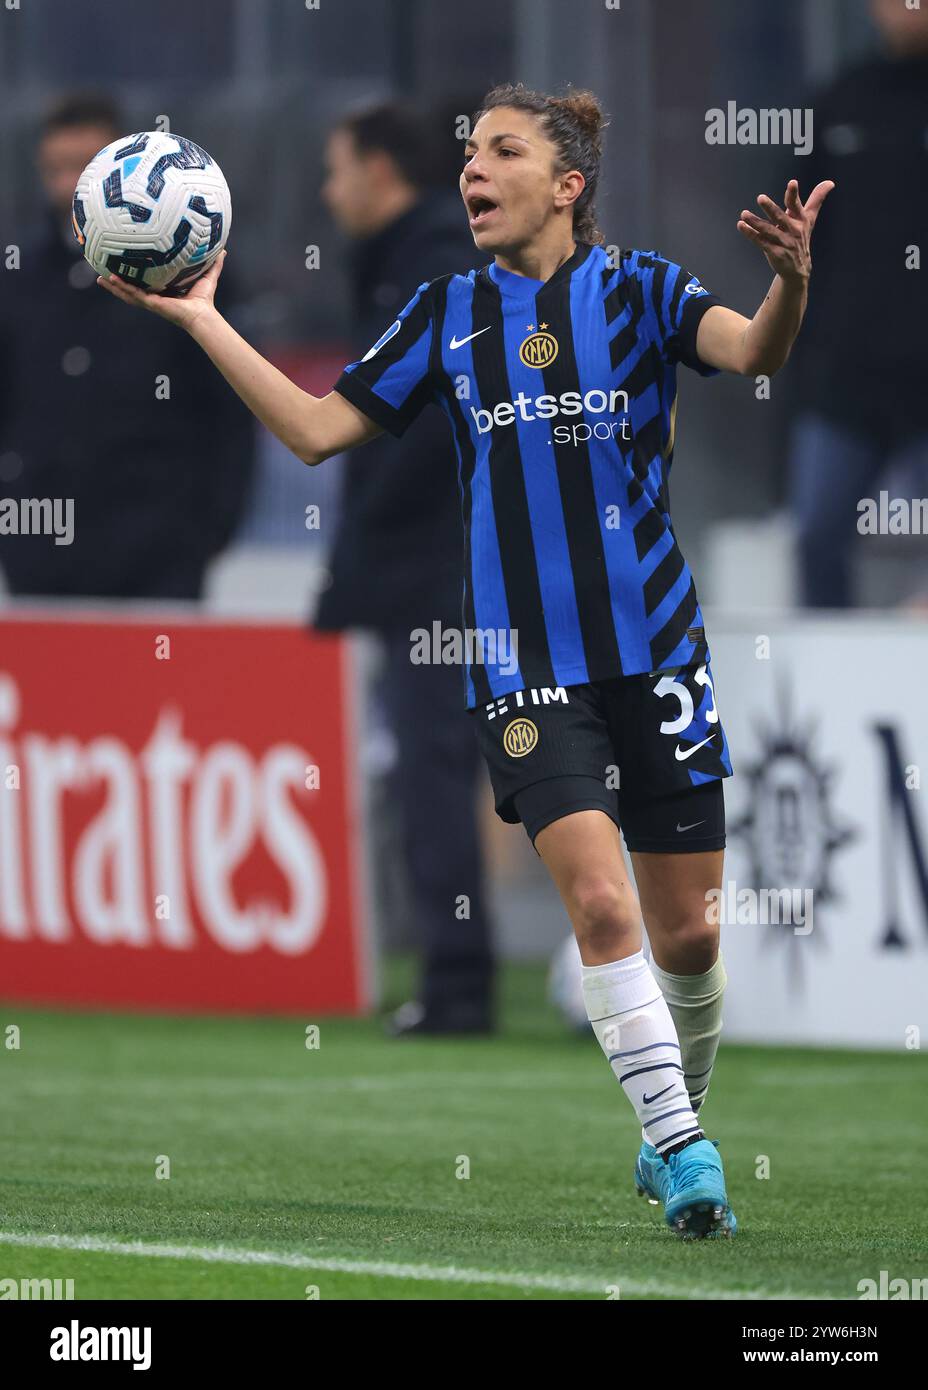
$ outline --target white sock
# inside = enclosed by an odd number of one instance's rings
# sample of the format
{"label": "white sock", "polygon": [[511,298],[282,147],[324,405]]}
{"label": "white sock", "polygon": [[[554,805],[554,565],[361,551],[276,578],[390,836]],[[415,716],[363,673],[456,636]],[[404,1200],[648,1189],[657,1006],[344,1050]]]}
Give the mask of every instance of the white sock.
{"label": "white sock", "polygon": [[707,1093],[722,1030],[722,1001],[727,977],[720,952],[714,964],[707,972],[697,975],[680,975],[664,972],[652,959],[651,970],[667,1003],[674,1021],[680,1046],[684,1078],[694,1111],[698,1111]]}
{"label": "white sock", "polygon": [[700,1130],[684,1084],[679,1044],[670,1011],[647,961],[640,950],[627,958],[604,965],[583,967],[583,991],[588,1017],[609,1063],[642,1124],[644,1138],[662,1153]]}

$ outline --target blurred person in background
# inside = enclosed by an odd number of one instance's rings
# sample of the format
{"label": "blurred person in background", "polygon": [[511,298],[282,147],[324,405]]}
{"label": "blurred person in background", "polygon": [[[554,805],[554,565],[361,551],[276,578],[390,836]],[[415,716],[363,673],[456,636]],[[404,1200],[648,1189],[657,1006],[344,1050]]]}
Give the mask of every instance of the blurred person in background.
{"label": "blurred person in background", "polygon": [[62,97],[45,118],[38,145],[37,166],[46,204],[45,227],[21,249],[21,268],[4,273],[0,337],[0,488],[11,496],[74,499],[74,541],[60,545],[45,535],[0,536],[0,565],[12,594],[34,596],[198,599],[209,561],[227,546],[244,509],[253,469],[254,431],[249,412],[191,342],[154,316],[138,316],[128,328],[110,298],[94,292],[95,276],[71,230],[71,198],[81,172],[100,149],[127,132],[117,106],[104,94],[76,93]]}
{"label": "blurred person in background", "polygon": [[913,10],[899,0],[871,0],[871,11],[885,49],[843,73],[814,99],[815,139],[812,153],[802,160],[803,178],[813,185],[832,171],[838,192],[818,233],[819,267],[803,333],[796,347],[798,408],[790,446],[790,500],[797,527],[802,601],[807,606],[843,608],[855,601],[851,562],[861,498],[876,497],[890,467],[912,496],[928,496],[928,424],[924,413],[925,313],[924,269],[906,268],[907,248],[917,245],[925,255],[928,223],[928,7]]}
{"label": "blurred person in background", "polygon": [[[393,1014],[387,1027],[396,1036],[420,1033],[485,1033],[493,1027],[493,960],[477,809],[479,754],[471,722],[461,717],[463,674],[459,664],[413,664],[412,635],[416,629],[459,629],[463,580],[463,528],[454,441],[442,411],[427,408],[400,441],[386,434],[346,460],[340,523],[330,559],[331,583],[323,592],[314,620],[321,630],[365,629],[379,634],[383,650],[382,699],[399,754],[394,776],[406,874],[417,939],[423,950],[420,994]],[[353,288],[352,341],[359,357],[379,338],[422,282],[455,269],[465,274],[474,261],[474,246],[453,180],[440,179],[450,156],[422,114],[397,103],[385,103],[348,114],[328,135],[323,197],[337,224],[353,241],[350,269]],[[450,124],[437,127],[459,160],[463,152]],[[466,894],[467,916],[459,910]]]}

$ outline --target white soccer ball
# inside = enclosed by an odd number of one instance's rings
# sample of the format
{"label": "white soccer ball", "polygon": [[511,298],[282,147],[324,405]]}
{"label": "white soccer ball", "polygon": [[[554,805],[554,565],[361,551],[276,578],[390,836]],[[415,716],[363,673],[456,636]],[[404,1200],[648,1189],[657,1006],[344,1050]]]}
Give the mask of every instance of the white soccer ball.
{"label": "white soccer ball", "polygon": [[106,272],[145,290],[183,293],[207,269],[225,246],[231,223],[231,197],[221,169],[204,149],[182,136],[151,131],[122,137],[103,148],[84,170],[78,182],[72,202],[72,227],[87,260],[100,275]]}
{"label": "white soccer ball", "polygon": [[548,997],[558,1009],[572,1029],[583,1033],[590,1029],[582,988],[582,961],[576,939],[573,933],[556,950],[550,963],[548,979]]}

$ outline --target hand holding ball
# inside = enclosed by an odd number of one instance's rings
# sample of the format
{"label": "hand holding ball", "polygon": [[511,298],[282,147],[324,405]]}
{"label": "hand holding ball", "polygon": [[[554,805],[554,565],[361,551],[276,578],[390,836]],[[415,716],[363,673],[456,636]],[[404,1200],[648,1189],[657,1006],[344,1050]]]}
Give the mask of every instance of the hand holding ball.
{"label": "hand holding ball", "polygon": [[217,260],[226,243],[231,223],[231,197],[221,169],[204,149],[182,136],[145,131],[110,143],[94,157],[79,179],[72,203],[72,227],[87,260],[100,275],[114,277],[138,289],[181,296]]}

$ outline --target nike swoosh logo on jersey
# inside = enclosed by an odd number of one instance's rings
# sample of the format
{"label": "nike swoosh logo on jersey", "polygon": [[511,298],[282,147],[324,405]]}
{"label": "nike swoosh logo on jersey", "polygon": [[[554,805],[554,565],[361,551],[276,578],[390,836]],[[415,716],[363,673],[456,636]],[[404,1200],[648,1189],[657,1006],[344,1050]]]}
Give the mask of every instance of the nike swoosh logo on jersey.
{"label": "nike swoosh logo on jersey", "polygon": [[488,325],[487,327],[459,340],[456,336],[453,336],[449,344],[449,350],[455,350],[464,345],[481,334],[489,330],[492,325]]}
{"label": "nike swoosh logo on jersey", "polygon": [[675,756],[677,760],[682,761],[687,759],[713,739],[716,735],[713,733],[701,742],[684,751],[678,744],[675,750]]}
{"label": "nike swoosh logo on jersey", "polygon": [[681,833],[706,823],[702,820],[699,822],[693,823],[690,825],[680,827],[679,822],[676,827],[676,832]]}
{"label": "nike swoosh logo on jersey", "polygon": [[643,1103],[648,1104],[654,1101],[664,1094],[668,1091],[671,1090],[676,1083],[671,1083],[668,1087],[652,1096],[643,1095]]}

